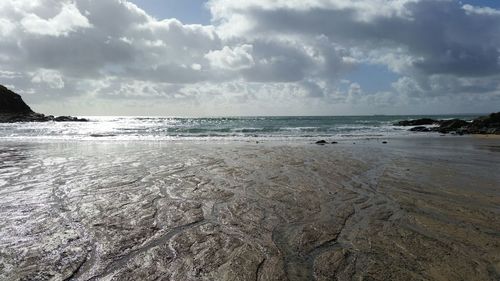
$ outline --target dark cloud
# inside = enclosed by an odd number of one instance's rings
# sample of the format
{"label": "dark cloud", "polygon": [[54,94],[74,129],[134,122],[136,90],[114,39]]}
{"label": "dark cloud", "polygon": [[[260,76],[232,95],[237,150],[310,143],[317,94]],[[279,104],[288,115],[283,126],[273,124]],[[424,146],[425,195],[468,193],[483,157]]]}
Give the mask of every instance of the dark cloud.
{"label": "dark cloud", "polygon": [[469,14],[455,2],[449,1],[421,1],[407,3],[404,8],[407,12],[404,16],[396,15],[379,15],[369,19],[360,19],[359,11],[352,7],[341,9],[316,8],[304,10],[299,10],[291,8],[271,9],[260,9],[254,6],[242,12],[255,24],[246,32],[250,34],[261,34],[261,36],[276,36],[280,34],[297,35],[303,36],[307,40],[312,40],[315,36],[324,35],[332,42],[350,48],[356,48],[366,51],[376,48],[404,48],[408,50],[408,54],[416,60],[413,65],[416,69],[428,74],[449,74],[461,76],[479,76],[500,74],[500,58],[500,16],[495,16],[480,14]]}
{"label": "dark cloud", "polygon": [[[482,104],[498,101],[500,77],[500,10],[463,5],[456,1],[438,0],[363,0],[353,1],[339,0],[321,1],[210,0],[208,4],[213,16],[213,25],[187,25],[175,19],[157,20],[136,6],[124,0],[7,0],[0,2],[0,82],[27,94],[27,100],[43,104],[45,100],[57,100],[63,97],[88,99],[137,100],[142,98],[163,99],[172,103],[181,102],[200,107],[208,103],[231,109],[231,103],[253,103],[253,108],[273,110],[273,106],[265,107],[267,103],[285,105],[310,113],[317,112],[306,105],[319,107],[326,112],[336,106],[365,109],[371,105],[386,109],[392,107],[408,108],[419,99],[423,109],[432,107],[422,101],[444,102],[448,97],[456,97],[452,106],[457,108],[474,100]],[[382,92],[365,88],[361,82],[343,80],[350,71],[363,64],[376,64],[395,72],[399,79]]]}
{"label": "dark cloud", "polygon": [[136,53],[133,47],[126,43],[115,38],[108,38],[102,35],[89,33],[84,32],[70,35],[66,37],[60,37],[54,38],[44,37],[26,38],[23,42],[24,59],[27,64],[37,67],[62,70],[67,75],[78,77],[95,77],[100,75],[100,71],[107,65],[124,65],[132,63],[134,61]]}
{"label": "dark cloud", "polygon": [[253,54],[255,65],[250,68],[242,70],[242,73],[246,80],[254,82],[295,82],[303,80],[304,78],[314,65],[310,57],[305,54],[304,51],[292,46],[288,45],[284,42],[255,41],[253,44]]}

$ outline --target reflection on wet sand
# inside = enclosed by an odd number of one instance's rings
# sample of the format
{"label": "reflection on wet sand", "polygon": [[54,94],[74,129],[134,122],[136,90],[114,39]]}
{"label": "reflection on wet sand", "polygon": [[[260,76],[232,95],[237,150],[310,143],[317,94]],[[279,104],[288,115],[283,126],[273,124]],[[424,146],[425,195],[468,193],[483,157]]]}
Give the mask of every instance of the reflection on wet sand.
{"label": "reflection on wet sand", "polygon": [[27,144],[1,143],[0,148],[0,279],[5,280],[415,280],[498,280],[500,276],[500,177],[498,173],[499,153],[479,148],[495,146],[494,140],[466,138],[420,138],[389,141],[389,145],[371,141],[322,146],[307,144],[175,143],[136,142],[31,143]]}

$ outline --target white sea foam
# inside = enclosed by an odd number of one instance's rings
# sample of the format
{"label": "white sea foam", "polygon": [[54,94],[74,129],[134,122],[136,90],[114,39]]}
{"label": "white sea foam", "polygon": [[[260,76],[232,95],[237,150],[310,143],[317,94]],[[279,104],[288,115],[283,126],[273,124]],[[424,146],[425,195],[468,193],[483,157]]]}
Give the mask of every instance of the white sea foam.
{"label": "white sea foam", "polygon": [[164,141],[177,140],[229,140],[244,141],[260,139],[291,140],[297,140],[321,138],[356,138],[401,136],[411,134],[406,127],[392,126],[394,122],[409,118],[405,116],[313,117],[228,117],[206,118],[154,117],[143,117],[139,116],[129,117],[111,116],[113,117],[89,116],[89,122],[60,122],[0,124],[0,139],[21,140],[27,141],[32,140],[160,140]]}

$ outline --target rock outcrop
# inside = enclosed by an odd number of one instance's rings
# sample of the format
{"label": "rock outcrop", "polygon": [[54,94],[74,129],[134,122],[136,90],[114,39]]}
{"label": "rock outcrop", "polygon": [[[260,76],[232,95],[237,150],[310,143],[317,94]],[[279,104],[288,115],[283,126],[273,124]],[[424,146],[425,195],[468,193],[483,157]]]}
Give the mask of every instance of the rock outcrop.
{"label": "rock outcrop", "polygon": [[439,122],[439,126],[436,130],[441,133],[460,132],[469,125],[469,122],[463,120],[457,119],[453,119],[449,120],[442,120]]}
{"label": "rock outcrop", "polygon": [[32,114],[34,113],[28,105],[22,100],[21,96],[11,91],[7,88],[1,85],[0,86],[0,114]]}
{"label": "rock outcrop", "polygon": [[500,112],[496,112],[498,113],[493,113],[488,116],[482,117],[474,120],[466,129],[467,129],[467,133],[476,134],[500,134]]}
{"label": "rock outcrop", "polygon": [[428,118],[422,118],[420,119],[410,120],[406,120],[400,121],[394,124],[396,126],[414,126],[431,125],[438,124],[440,120],[436,120]]}
{"label": "rock outcrop", "polygon": [[63,116],[55,117],[51,115],[47,116],[43,114],[34,112],[22,99],[21,96],[15,93],[4,86],[0,85],[0,123],[28,122],[46,122],[50,121],[63,122],[82,122],[89,121],[85,119],[68,116]]}
{"label": "rock outcrop", "polygon": [[[400,121],[394,124],[396,126],[415,126],[409,130],[415,132],[437,132],[445,134],[449,133],[466,134],[500,134],[500,112],[496,113],[493,113],[488,116],[481,117],[474,120],[472,122],[459,119],[443,120],[436,120],[427,118],[412,120],[406,120]],[[434,127],[427,127],[422,125],[437,125]]]}

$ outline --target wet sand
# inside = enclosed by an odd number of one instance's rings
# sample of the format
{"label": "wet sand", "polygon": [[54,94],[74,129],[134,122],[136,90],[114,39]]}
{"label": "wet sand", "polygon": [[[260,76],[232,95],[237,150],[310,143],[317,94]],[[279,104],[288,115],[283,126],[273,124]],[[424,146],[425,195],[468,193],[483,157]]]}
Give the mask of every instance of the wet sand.
{"label": "wet sand", "polygon": [[385,144],[378,140],[346,141],[323,146],[306,143],[242,143],[104,142],[0,143],[0,280],[322,280],[500,280],[500,139],[446,136],[391,139]]}

